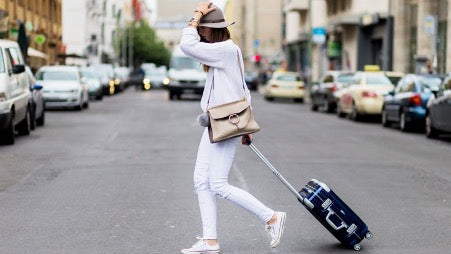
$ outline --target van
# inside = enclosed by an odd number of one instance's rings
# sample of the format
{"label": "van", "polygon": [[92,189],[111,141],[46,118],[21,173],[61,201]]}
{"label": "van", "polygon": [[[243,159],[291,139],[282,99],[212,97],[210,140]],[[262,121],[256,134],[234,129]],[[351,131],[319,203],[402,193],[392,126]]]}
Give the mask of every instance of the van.
{"label": "van", "polygon": [[21,135],[28,135],[30,132],[30,108],[31,94],[25,70],[25,62],[18,45],[16,42],[5,40],[0,40],[0,142],[4,144],[14,144],[15,140],[15,133],[16,129]]}
{"label": "van", "polygon": [[206,73],[203,71],[202,66],[199,62],[185,55],[181,50],[179,46],[177,46],[172,53],[168,74],[169,78],[169,84],[166,86],[169,92],[169,100],[180,99],[182,94],[191,94],[202,95],[206,79]]}

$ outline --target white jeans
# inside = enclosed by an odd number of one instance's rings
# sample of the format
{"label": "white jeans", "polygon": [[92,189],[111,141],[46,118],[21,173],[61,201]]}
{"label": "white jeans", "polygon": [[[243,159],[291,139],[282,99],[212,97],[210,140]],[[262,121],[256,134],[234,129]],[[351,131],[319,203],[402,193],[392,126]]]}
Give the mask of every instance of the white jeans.
{"label": "white jeans", "polygon": [[194,185],[198,198],[202,222],[204,239],[217,239],[217,231],[216,227],[217,221],[217,212],[215,195],[221,197],[245,209],[259,218],[264,223],[268,222],[274,213],[274,211],[263,204],[253,196],[247,192],[228,183],[228,176],[232,165],[237,144],[240,138],[235,138],[212,144],[210,142],[207,128],[205,128],[199,147],[197,157],[194,174]]}

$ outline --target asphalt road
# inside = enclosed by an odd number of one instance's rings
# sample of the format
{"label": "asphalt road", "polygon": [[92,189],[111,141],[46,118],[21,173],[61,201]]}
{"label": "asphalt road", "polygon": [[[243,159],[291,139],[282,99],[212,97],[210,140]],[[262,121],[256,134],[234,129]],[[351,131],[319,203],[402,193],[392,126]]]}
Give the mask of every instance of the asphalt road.
{"label": "asphalt road", "polygon": [[[180,249],[192,245],[201,231],[197,199],[193,191],[192,176],[198,144],[202,131],[195,119],[200,110],[198,100],[168,101],[166,91],[137,92],[130,88],[125,93],[107,98],[102,102],[92,102],[88,111],[48,111],[45,127],[39,128],[28,137],[18,137],[14,146],[0,146],[0,253],[178,253]],[[394,128],[388,129],[375,122],[356,123],[331,115],[311,112],[308,105],[283,101],[265,102],[259,94],[253,94],[253,106],[262,131],[255,135],[255,144],[295,187],[300,188],[311,178],[323,180],[353,208],[368,225],[375,237],[369,241],[363,241],[361,253],[449,253],[451,246],[451,142],[447,140],[430,140],[420,133],[402,133]],[[277,250],[270,250],[264,228],[253,216],[226,201],[218,200],[218,229],[222,253],[352,253],[337,242],[272,174],[247,147],[239,145],[230,178],[231,183],[247,190],[273,209],[287,211],[287,223],[284,236]]]}

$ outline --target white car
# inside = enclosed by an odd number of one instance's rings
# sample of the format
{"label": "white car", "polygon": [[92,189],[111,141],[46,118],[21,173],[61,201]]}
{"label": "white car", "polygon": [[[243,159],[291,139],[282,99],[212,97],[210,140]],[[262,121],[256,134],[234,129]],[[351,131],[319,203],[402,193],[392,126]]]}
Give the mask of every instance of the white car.
{"label": "white car", "polygon": [[0,141],[4,144],[14,144],[15,140],[15,131],[17,130],[19,134],[26,135],[30,134],[30,107],[31,95],[27,75],[25,72],[24,60],[18,45],[16,42],[5,40],[0,40]]}
{"label": "white car", "polygon": [[88,86],[85,83],[80,74],[78,67],[70,66],[45,66],[40,68],[36,75],[36,82],[43,87],[43,91],[45,102],[45,108],[74,108],[79,110],[83,108],[87,108],[89,104]]}

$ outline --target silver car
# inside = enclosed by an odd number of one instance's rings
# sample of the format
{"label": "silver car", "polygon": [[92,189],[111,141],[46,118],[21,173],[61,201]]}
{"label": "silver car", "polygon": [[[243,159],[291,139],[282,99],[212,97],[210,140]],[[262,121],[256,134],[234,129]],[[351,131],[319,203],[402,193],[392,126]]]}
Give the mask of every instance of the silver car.
{"label": "silver car", "polygon": [[89,104],[88,87],[82,80],[78,67],[68,66],[45,66],[40,68],[36,75],[37,84],[42,85],[46,108],[74,108],[80,110],[83,108],[87,108]]}

